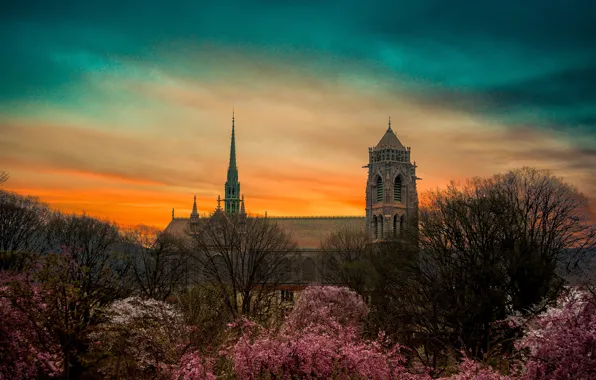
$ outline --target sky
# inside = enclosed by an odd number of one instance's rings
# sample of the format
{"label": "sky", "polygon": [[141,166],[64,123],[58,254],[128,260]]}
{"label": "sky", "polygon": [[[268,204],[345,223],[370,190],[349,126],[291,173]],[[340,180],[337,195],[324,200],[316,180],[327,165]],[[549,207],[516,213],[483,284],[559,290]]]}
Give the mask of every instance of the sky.
{"label": "sky", "polygon": [[460,0],[226,1],[22,0],[3,5],[0,24],[0,169],[10,173],[7,189],[34,196],[65,212],[81,212],[129,225],[166,226],[175,207],[177,217],[189,216],[195,193],[200,214],[214,211],[218,194],[223,194],[228,159],[232,109],[236,118],[237,159],[241,186],[249,212],[273,215],[364,215],[367,151],[384,135],[390,115],[394,131],[416,160],[419,192],[446,186],[449,181],[489,175],[524,166],[548,169],[577,186],[586,196],[596,200],[596,4],[591,0],[464,1]]}

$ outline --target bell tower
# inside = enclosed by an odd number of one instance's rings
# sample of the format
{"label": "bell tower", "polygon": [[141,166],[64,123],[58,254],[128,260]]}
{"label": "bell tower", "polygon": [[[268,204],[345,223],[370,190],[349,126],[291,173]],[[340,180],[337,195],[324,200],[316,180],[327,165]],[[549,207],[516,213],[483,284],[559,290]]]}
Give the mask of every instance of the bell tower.
{"label": "bell tower", "polygon": [[381,241],[397,237],[409,226],[416,226],[418,218],[418,196],[416,186],[416,165],[411,163],[410,158],[411,147],[404,147],[391,128],[391,121],[389,117],[388,128],[384,135],[376,146],[369,148],[369,162],[364,168],[368,168],[368,177],[366,187],[366,228],[369,235],[374,241]]}
{"label": "bell tower", "polygon": [[229,164],[225,186],[224,211],[228,214],[238,214],[240,211],[241,198],[240,200],[240,184],[238,180],[238,171],[236,163],[235,133],[235,126],[234,113],[233,111],[232,122],[232,129]]}

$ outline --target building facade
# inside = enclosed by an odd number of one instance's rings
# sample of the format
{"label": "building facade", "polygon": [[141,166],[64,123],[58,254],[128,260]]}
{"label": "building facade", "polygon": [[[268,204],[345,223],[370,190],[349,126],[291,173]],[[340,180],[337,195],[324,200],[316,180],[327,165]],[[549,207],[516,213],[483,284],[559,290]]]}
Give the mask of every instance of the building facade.
{"label": "building facade", "polygon": [[[321,242],[328,234],[343,229],[366,231],[373,241],[380,241],[398,236],[400,232],[417,222],[418,216],[418,199],[416,187],[416,165],[411,163],[410,157],[411,149],[403,146],[393,131],[390,120],[388,128],[377,145],[369,149],[369,163],[363,167],[369,169],[366,185],[366,199],[365,216],[337,216],[321,217],[317,216],[285,217],[265,216],[291,235],[299,248],[296,262],[283,281],[289,285],[301,286],[321,282],[321,276],[317,268],[322,268]],[[177,218],[172,209],[172,219],[164,231],[183,237],[188,231],[197,228],[218,213],[246,216],[245,201],[240,189],[239,174],[236,159],[236,142],[235,119],[233,114],[229,162],[223,200],[218,196],[217,207],[202,219],[199,214],[195,195],[191,214],[189,218]]]}

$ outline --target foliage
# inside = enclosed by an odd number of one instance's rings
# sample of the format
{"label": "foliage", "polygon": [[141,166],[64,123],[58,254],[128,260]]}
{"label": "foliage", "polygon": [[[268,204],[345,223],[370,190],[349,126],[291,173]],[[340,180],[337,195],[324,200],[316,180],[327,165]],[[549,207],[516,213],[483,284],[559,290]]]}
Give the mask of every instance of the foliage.
{"label": "foliage", "polygon": [[123,376],[132,379],[157,378],[165,378],[169,377],[173,368],[179,361],[188,343],[188,331],[184,323],[181,313],[172,306],[162,301],[132,297],[116,301],[105,309],[105,322],[96,326],[90,336],[92,343],[88,357],[96,359],[99,371],[109,378],[118,378]]}
{"label": "foliage", "polygon": [[202,357],[198,351],[195,351],[184,355],[181,360],[180,367],[173,372],[172,379],[195,380],[214,380],[217,378],[213,373],[213,359]]}
{"label": "foliage", "polygon": [[47,328],[39,324],[37,319],[33,318],[26,312],[30,309],[30,305],[35,305],[34,309],[43,310],[48,308],[42,302],[38,287],[31,287],[30,298],[25,299],[15,294],[13,290],[26,284],[25,280],[23,275],[16,275],[4,272],[0,274],[1,281],[0,286],[0,334],[0,379],[27,379],[39,377],[59,377],[62,373],[61,349],[58,340]]}
{"label": "foliage", "polygon": [[39,259],[32,268],[7,283],[1,296],[10,301],[11,306],[27,319],[28,323],[39,336],[39,342],[46,346],[41,348],[53,354],[54,350],[48,348],[55,344],[59,345],[62,363],[61,368],[64,373],[64,377],[69,378],[82,368],[76,354],[86,349],[86,336],[89,328],[97,317],[98,303],[94,295],[82,291],[78,279],[84,271],[69,254],[50,254]]}
{"label": "foliage", "polygon": [[328,286],[311,286],[303,290],[298,298],[291,312],[286,319],[286,328],[292,328],[298,331],[309,326],[331,327],[332,326],[357,326],[368,313],[368,309],[361,297],[354,292],[344,287]]}
{"label": "foliage", "polygon": [[180,291],[175,294],[176,305],[182,314],[186,325],[191,326],[190,337],[190,342],[193,347],[208,351],[214,351],[223,342],[226,337],[227,324],[232,318],[221,297],[219,289],[212,286],[207,285],[205,286],[196,286]]}
{"label": "foliage", "polygon": [[458,367],[458,373],[453,375],[448,378],[451,380],[508,380],[511,378],[509,376],[505,376],[500,374],[489,367],[483,366],[469,358],[464,355],[462,360]]}
{"label": "foliage", "polygon": [[264,330],[255,332],[248,329],[230,349],[237,375],[242,378],[252,379],[265,377],[298,378],[325,378],[354,376],[362,378],[381,379],[392,378],[415,379],[430,378],[426,375],[409,374],[405,367],[405,358],[399,345],[392,345],[382,333],[375,341],[365,341],[359,333],[358,321],[367,313],[366,307],[359,296],[346,288],[328,287],[312,287],[306,289],[298,299],[296,307],[287,318],[281,329]]}
{"label": "foliage", "polygon": [[596,378],[596,296],[590,288],[572,289],[561,296],[556,306],[550,308],[536,318],[529,321],[525,331],[525,335],[516,345],[524,354],[525,362],[521,377],[525,379],[589,379]]}
{"label": "foliage", "polygon": [[384,306],[382,311],[392,316],[396,322],[388,332],[416,331],[420,337],[418,341],[407,344],[423,345],[429,366],[439,365],[445,352],[465,350],[475,359],[483,360],[489,355],[498,355],[513,351],[512,341],[519,335],[519,330],[503,331],[494,324],[514,313],[529,315],[536,312],[534,305],[545,305],[561,291],[563,282],[557,271],[570,256],[575,261],[595,243],[596,229],[588,220],[587,201],[574,187],[546,171],[525,168],[483,179],[477,177],[463,185],[453,183],[444,190],[438,190],[428,194],[426,204],[420,209],[420,228],[419,239],[412,242],[420,251],[417,263],[398,270],[382,269],[400,267],[383,260],[380,272]]}

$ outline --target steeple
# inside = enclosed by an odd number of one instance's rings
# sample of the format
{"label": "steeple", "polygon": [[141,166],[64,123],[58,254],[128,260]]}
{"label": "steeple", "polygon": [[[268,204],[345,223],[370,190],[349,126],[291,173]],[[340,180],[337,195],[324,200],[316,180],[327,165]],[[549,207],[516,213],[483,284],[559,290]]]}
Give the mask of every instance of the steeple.
{"label": "steeple", "polygon": [[198,220],[199,217],[197,208],[196,199],[196,195],[194,195],[193,206],[192,211],[190,215],[190,219],[193,220]]}
{"label": "steeple", "polygon": [[238,173],[236,161],[235,133],[235,121],[234,112],[233,110],[232,123],[232,128],[231,141],[230,152],[229,165],[227,175],[227,181],[234,182],[238,181]]}
{"label": "steeple", "polygon": [[247,214],[246,213],[245,206],[244,195],[242,195],[241,206],[240,214],[241,213],[243,215]]}
{"label": "steeple", "polygon": [[225,185],[224,209],[227,214],[236,214],[240,212],[240,205],[241,201],[239,197],[240,195],[240,184],[238,180],[238,171],[236,161],[235,129],[235,121],[234,112],[233,110],[232,121],[232,129],[230,151],[229,165],[227,173],[227,179]]}

